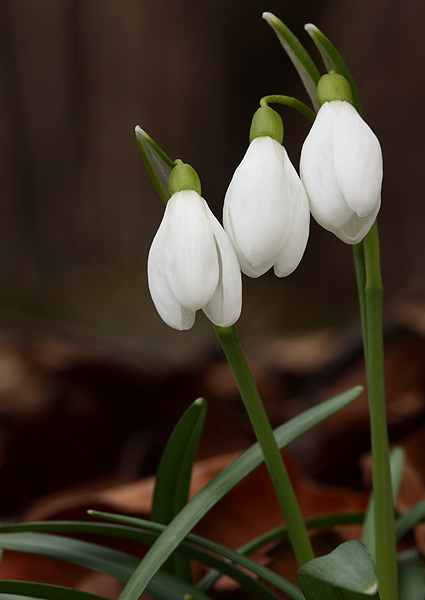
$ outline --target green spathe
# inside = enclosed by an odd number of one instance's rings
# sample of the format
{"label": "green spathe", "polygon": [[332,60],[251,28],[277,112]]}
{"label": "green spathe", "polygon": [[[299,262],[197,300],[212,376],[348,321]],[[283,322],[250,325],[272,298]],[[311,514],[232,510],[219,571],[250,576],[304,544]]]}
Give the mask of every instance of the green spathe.
{"label": "green spathe", "polygon": [[270,137],[282,145],[284,134],[284,129],[283,122],[279,114],[274,110],[268,106],[261,106],[254,114],[251,125],[249,138],[250,144],[255,138],[267,136]]}
{"label": "green spathe", "polygon": [[340,101],[346,101],[353,105],[354,103],[353,94],[349,83],[345,77],[337,73],[332,72],[322,76],[317,85],[317,90],[319,105],[322,106],[325,102],[329,102],[337,100]]}
{"label": "green spathe", "polygon": [[178,192],[185,190],[194,190],[201,196],[201,183],[198,175],[194,169],[189,164],[183,163],[180,159],[176,159],[176,165],[172,170],[168,182],[168,189],[170,196]]}

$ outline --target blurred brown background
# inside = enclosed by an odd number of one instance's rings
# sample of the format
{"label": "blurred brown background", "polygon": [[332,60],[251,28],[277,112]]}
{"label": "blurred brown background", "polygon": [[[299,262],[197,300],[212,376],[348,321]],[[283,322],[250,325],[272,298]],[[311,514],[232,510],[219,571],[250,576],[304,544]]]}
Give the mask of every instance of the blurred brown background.
{"label": "blurred brown background", "polygon": [[[215,344],[208,321],[200,314],[193,330],[184,334],[169,330],[158,317],[148,295],[145,272],[147,252],[164,211],[143,165],[133,133],[136,123],[148,131],[172,158],[180,157],[194,165],[202,179],[204,196],[219,219],[226,187],[246,148],[249,123],[261,95],[284,92],[308,100],[294,70],[261,14],[265,9],[280,16],[323,66],[302,25],[315,22],[339,49],[358,83],[366,119],[382,141],[385,163],[385,181],[380,224],[384,281],[388,297],[423,278],[425,250],[423,180],[423,107],[425,103],[423,21],[425,6],[422,0],[287,0],[146,1],[142,0],[2,0],[0,7],[0,170],[1,192],[0,244],[0,327],[4,330],[79,332],[95,340],[131,349],[146,361],[194,359]],[[244,309],[239,328],[248,341],[261,332],[269,333],[343,323],[358,316],[351,249],[313,224],[306,256],[295,274],[282,281],[270,274],[256,281],[245,280]],[[285,143],[295,165],[309,125],[294,112],[284,108]]]}

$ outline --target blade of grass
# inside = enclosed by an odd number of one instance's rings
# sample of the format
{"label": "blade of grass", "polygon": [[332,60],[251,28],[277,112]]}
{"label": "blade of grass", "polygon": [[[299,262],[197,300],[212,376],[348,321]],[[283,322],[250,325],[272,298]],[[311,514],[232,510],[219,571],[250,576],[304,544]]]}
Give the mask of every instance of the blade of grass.
{"label": "blade of grass", "polygon": [[408,511],[397,518],[395,525],[396,536],[397,542],[412,529],[416,524],[425,519],[425,499],[416,504]]}
{"label": "blade of grass", "polygon": [[[302,596],[296,586],[279,575],[254,561],[220,544],[195,535],[189,534],[184,542],[180,545],[176,551],[188,557],[229,576],[257,596],[267,600],[278,600],[278,596],[268,588],[259,580],[253,578],[235,565],[239,565],[283,592],[295,600],[302,600]],[[126,516],[94,511],[89,511],[92,515],[112,521],[121,525],[89,522],[57,521],[25,523],[7,527],[1,530],[5,532],[32,532],[36,531],[62,533],[87,533],[135,540],[145,543],[152,544],[166,527],[162,524]]]}
{"label": "blade of grass", "polygon": [[[308,530],[319,528],[327,528],[335,526],[351,524],[359,524],[363,522],[364,516],[363,512],[355,513],[338,513],[310,518],[305,520],[305,524]],[[251,540],[243,546],[238,548],[237,552],[241,554],[248,555],[274,542],[280,541],[288,537],[288,530],[286,526],[280,526],[261,535]],[[221,573],[216,570],[211,570],[205,575],[197,586],[200,590],[207,591],[212,587],[221,576]]]}
{"label": "blade of grass", "polygon": [[[298,588],[284,578],[237,551],[230,549],[223,545],[194,534],[188,534],[183,543],[178,547],[177,551],[185,551],[187,544],[184,542],[189,542],[225,558],[225,562],[220,560],[219,569],[222,574],[226,574],[235,579],[233,565],[238,565],[243,567],[295,600],[303,600]],[[159,524],[149,521],[137,518],[96,511],[90,511],[91,515],[116,522],[126,524],[140,528],[147,528],[160,534],[165,528]],[[194,549],[189,547],[189,555],[205,565],[211,566],[211,560],[208,556],[208,563],[205,556],[201,554],[194,554]],[[265,598],[264,592],[259,596]]]}
{"label": "blade of grass", "polygon": [[[176,425],[164,449],[156,475],[156,481],[151,510],[151,519],[157,523],[168,524],[187,503],[192,471],[204,425],[207,407],[205,399],[199,398],[185,412]],[[164,566],[171,572],[192,584],[192,577],[190,561],[182,555],[174,554]]]}
{"label": "blade of grass", "polygon": [[9,598],[11,594],[16,600],[16,597],[35,598],[47,600],[108,600],[107,598],[95,594],[56,585],[44,584],[36,582],[28,582],[9,580],[0,580],[0,600],[4,598]]}
{"label": "blade of grass", "polygon": [[[140,562],[139,559],[126,553],[88,542],[41,533],[19,533],[0,533],[0,545],[3,549],[49,557],[73,564],[85,567],[94,571],[106,574],[120,581],[127,582]],[[158,600],[179,600],[186,595],[192,596],[197,600],[208,600],[207,596],[192,586],[170,574],[166,572],[159,572],[150,582],[146,592]]]}
{"label": "blade of grass", "polygon": [[[211,508],[234,487],[262,463],[263,457],[258,444],[254,444],[250,449],[245,452],[219,474],[200,491],[182,510],[174,519],[151,548],[124,589],[120,597],[121,600],[137,600],[146,588],[150,580],[186,536]],[[355,400],[362,393],[363,389],[357,386],[302,413],[275,430],[275,434],[278,445],[282,448],[316,425]]]}

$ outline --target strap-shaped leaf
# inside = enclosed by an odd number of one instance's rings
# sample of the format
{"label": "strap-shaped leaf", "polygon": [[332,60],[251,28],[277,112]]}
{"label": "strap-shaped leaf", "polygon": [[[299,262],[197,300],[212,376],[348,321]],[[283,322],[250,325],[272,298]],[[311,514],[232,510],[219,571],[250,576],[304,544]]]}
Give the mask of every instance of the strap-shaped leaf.
{"label": "strap-shaped leaf", "polygon": [[[185,412],[175,427],[165,447],[157,472],[151,512],[151,520],[162,524],[168,524],[187,503],[192,471],[204,425],[207,407],[206,399],[198,398]],[[175,555],[167,566],[168,570],[188,581],[192,581],[191,574],[190,561],[185,556]]]}
{"label": "strap-shaped leaf", "polygon": [[397,540],[399,540],[411,529],[419,522],[425,520],[425,498],[415,505],[408,511],[397,518],[395,526]]}
{"label": "strap-shaped leaf", "polygon": [[0,600],[12,600],[11,595],[14,599],[23,598],[30,599],[59,600],[108,600],[107,598],[94,594],[56,585],[45,584],[34,582],[28,582],[9,580],[0,580]]}
{"label": "strap-shaped leaf", "polygon": [[[264,461],[258,443],[247,450],[214,478],[181,510],[151,548],[126,586],[120,596],[121,600],[137,600],[146,588],[152,578],[185,537],[216,503]],[[351,403],[363,392],[363,388],[357,386],[300,414],[275,430],[275,436],[279,447],[282,448],[313,427]]]}
{"label": "strap-shaped leaf", "polygon": [[342,75],[346,78],[350,85],[353,95],[355,106],[359,113],[362,114],[361,103],[357,88],[353,78],[345,62],[339,53],[327,37],[314,25],[309,23],[304,26],[306,30],[314,42],[320,53],[327,70],[329,71],[333,70]]}
{"label": "strap-shaped leaf", "polygon": [[175,164],[158,145],[140,126],[136,126],[135,131],[136,137],[143,160],[153,183],[157,191],[164,203],[168,201],[169,197],[168,188],[168,181],[171,170]]}
{"label": "strap-shaped leaf", "polygon": [[151,512],[151,519],[159,523],[168,524],[187,502],[192,470],[199,444],[205,420],[207,404],[204,398],[198,398],[185,412],[175,427],[164,449],[156,475],[156,481]]}
{"label": "strap-shaped leaf", "polygon": [[[88,542],[46,534],[36,533],[21,533],[0,533],[0,547],[7,550],[29,553],[49,557],[85,567],[94,571],[106,574],[125,583],[131,576],[140,561],[135,557],[123,552]],[[209,600],[206,595],[192,586],[171,574],[164,572],[159,572],[150,582],[147,590],[149,594],[158,600],[180,600],[186,595],[192,596],[197,600]]]}
{"label": "strap-shaped leaf", "polygon": [[418,550],[413,549],[402,553],[398,557],[398,574],[399,600],[425,600],[425,567]]}
{"label": "strap-shaped leaf", "polygon": [[[294,600],[303,600],[303,596],[297,586],[255,561],[221,545],[201,537],[189,534],[184,542],[178,547],[177,552],[198,562],[227,575],[236,581],[254,596],[269,600],[279,600],[279,596],[264,584],[262,580],[274,586]],[[166,526],[149,521],[113,514],[90,511],[90,514],[126,525],[70,521],[54,521],[25,523],[2,528],[0,532],[41,532],[72,533],[77,534],[86,533],[109,536],[124,539],[130,539],[149,544],[153,543]],[[45,536],[39,549],[46,554],[46,544],[52,543],[52,554],[56,547],[56,536]],[[8,537],[7,543],[12,543]],[[250,571],[255,577],[245,571]],[[199,591],[204,591],[198,586]],[[132,522],[135,526],[129,526]],[[16,550],[16,539],[14,541]]]}
{"label": "strap-shaped leaf", "polygon": [[296,69],[316,111],[319,109],[317,95],[317,84],[320,78],[320,74],[309,54],[302,44],[286,25],[273,14],[269,12],[264,12],[262,16],[272,28],[277,36],[282,46]]}
{"label": "strap-shaped leaf", "polygon": [[362,597],[367,598],[378,598],[377,590],[378,586],[374,564],[364,545],[357,540],[352,540],[342,544],[329,554],[322,557],[316,558],[302,566],[297,573],[297,580],[307,600],[358,600]]}
{"label": "strap-shaped leaf", "polygon": [[[405,453],[403,449],[399,447],[395,447],[391,453],[390,458],[390,462],[392,489],[392,493],[394,505],[398,496],[401,484],[405,461]],[[375,531],[374,506],[373,494],[371,494],[368,507],[365,515],[364,526],[362,536],[362,541],[368,550],[371,556],[375,559],[376,554]]]}
{"label": "strap-shaped leaf", "polygon": [[[308,530],[316,528],[333,527],[338,525],[355,524],[363,523],[364,513],[360,512],[352,512],[348,513],[342,512],[341,513],[327,514],[305,519],[305,524]],[[249,555],[266,546],[274,542],[288,538],[288,530],[285,524],[262,534],[237,549],[238,554]],[[205,591],[209,590],[221,576],[220,572],[212,570],[207,573],[198,585],[199,588]]]}

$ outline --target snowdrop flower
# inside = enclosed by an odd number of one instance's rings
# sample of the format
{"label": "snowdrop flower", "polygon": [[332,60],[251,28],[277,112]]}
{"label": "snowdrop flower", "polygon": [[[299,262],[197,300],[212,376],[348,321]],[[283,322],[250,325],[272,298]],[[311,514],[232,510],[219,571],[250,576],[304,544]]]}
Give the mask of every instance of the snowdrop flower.
{"label": "snowdrop flower", "polygon": [[235,171],[224,200],[223,220],[224,228],[234,246],[242,271],[250,277],[259,277],[273,266],[276,275],[280,277],[289,275],[298,265],[303,255],[308,238],[310,218],[308,200],[304,187],[282,144],[283,136],[283,125],[280,116],[270,107],[263,106],[255,113],[250,134],[251,142],[242,161]]}
{"label": "snowdrop flower", "polygon": [[201,195],[199,178],[191,166],[180,163],[172,170],[169,182],[170,198],[166,206],[164,217],[151,246],[148,258],[148,282],[151,295],[157,310],[162,319],[173,328],[180,330],[190,329],[194,323],[196,310],[201,309],[214,324],[225,327],[233,325],[240,316],[242,299],[240,270],[236,255],[226,234]]}
{"label": "snowdrop flower", "polygon": [[318,223],[348,244],[355,244],[361,241],[373,225],[380,207],[383,170],[381,149],[378,139],[353,106],[351,90],[346,79],[337,74],[327,74],[322,77],[318,86],[318,94],[321,107],[302,148],[300,164],[300,175],[309,196],[311,213]]}

